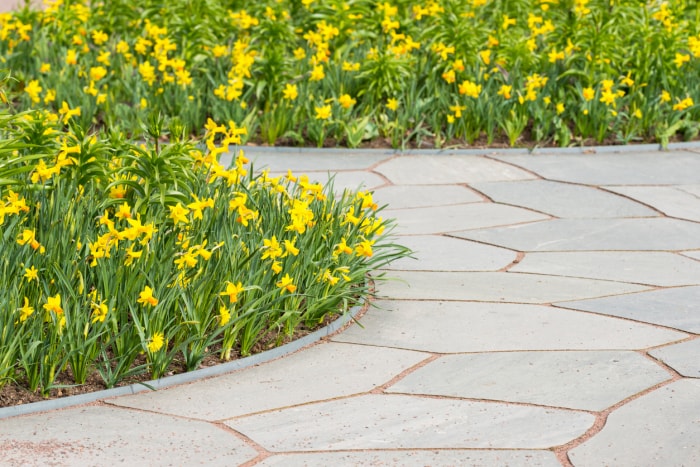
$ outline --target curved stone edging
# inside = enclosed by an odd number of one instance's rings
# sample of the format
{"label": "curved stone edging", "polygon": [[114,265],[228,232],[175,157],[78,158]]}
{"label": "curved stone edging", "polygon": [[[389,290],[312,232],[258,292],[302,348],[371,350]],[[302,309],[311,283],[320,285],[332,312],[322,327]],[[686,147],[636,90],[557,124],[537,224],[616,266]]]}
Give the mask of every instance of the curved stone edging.
{"label": "curved stone edging", "polygon": [[326,148],[304,147],[268,146],[252,146],[242,145],[237,148],[253,153],[258,152],[285,153],[289,154],[338,152],[356,154],[414,155],[534,155],[557,154],[602,154],[640,152],[650,152],[654,151],[665,152],[679,150],[700,150],[700,141],[669,143],[666,148],[655,143],[590,146],[554,147],[514,148],[480,148],[404,149],[406,150],[387,148]]}
{"label": "curved stone edging", "polygon": [[350,322],[364,307],[368,303],[366,298],[364,302],[355,306],[327,326],[296,340],[275,348],[245,358],[163,378],[100,391],[14,406],[0,408],[0,419],[40,412],[65,408],[89,403],[108,398],[134,394],[148,390],[157,390],[231,372],[270,361],[297,351],[334,333]]}

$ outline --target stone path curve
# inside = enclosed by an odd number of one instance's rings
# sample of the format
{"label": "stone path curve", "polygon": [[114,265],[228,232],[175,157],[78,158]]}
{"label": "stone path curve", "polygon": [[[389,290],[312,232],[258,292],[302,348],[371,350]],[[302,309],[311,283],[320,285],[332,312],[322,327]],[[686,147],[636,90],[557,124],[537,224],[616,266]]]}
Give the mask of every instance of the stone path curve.
{"label": "stone path curve", "polygon": [[263,365],[165,390],[103,400],[95,404],[0,420],[0,465],[187,465],[326,466],[330,465],[535,466],[700,466],[700,151],[638,152],[625,148],[623,153],[527,155],[523,154],[423,153],[396,155],[384,151],[278,150],[251,148],[246,151],[257,167],[285,174],[288,169],[324,180],[333,172],[336,187],[374,189],[376,202],[389,205],[382,215],[398,219],[398,242],[415,249],[417,258],[398,261],[386,273],[392,280],[379,284],[378,299],[360,322],[322,343]]}

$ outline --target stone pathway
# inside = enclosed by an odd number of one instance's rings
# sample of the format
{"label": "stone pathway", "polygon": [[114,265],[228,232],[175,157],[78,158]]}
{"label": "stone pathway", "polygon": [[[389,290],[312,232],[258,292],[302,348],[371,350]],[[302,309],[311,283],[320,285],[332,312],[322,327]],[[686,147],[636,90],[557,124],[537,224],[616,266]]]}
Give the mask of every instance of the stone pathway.
{"label": "stone pathway", "polygon": [[322,180],[335,173],[335,187],[374,189],[376,202],[389,205],[382,215],[398,219],[398,242],[414,249],[416,258],[397,261],[386,274],[394,280],[379,284],[377,301],[356,325],[320,344],[266,364],[161,391],[108,399],[90,405],[0,420],[0,465],[193,465],[326,466],[330,465],[533,466],[700,466],[700,152],[684,151],[636,153],[517,155],[401,155],[372,151],[269,151],[251,148],[247,153],[257,167],[285,174],[288,168]]}

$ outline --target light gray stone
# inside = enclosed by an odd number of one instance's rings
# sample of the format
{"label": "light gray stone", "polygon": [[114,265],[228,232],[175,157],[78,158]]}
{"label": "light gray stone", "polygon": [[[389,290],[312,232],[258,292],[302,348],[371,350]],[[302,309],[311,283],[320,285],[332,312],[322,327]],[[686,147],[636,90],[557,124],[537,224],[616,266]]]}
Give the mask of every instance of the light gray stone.
{"label": "light gray stone", "polygon": [[101,406],[86,406],[28,416],[0,420],[0,448],[2,465],[40,466],[55,465],[135,465],[166,466],[175,463],[182,465],[204,464],[209,465],[239,465],[256,457],[257,451],[245,444],[239,438],[212,424],[140,411]]}
{"label": "light gray stone", "polygon": [[659,359],[682,375],[688,377],[700,378],[700,339],[696,339],[656,349],[649,352],[652,356]]}
{"label": "light gray stone", "polygon": [[676,187],[668,186],[613,186],[615,187],[605,187],[610,190],[627,196],[653,207],[667,216],[689,220],[700,221],[700,198],[696,195],[684,191]]}
{"label": "light gray stone", "polygon": [[537,155],[496,156],[493,158],[530,170],[547,179],[594,185],[634,185],[693,184],[697,183],[700,170],[700,155],[682,151],[663,153],[656,151],[651,152],[616,154],[592,154],[570,155],[565,154]]}
{"label": "light gray stone", "polygon": [[424,354],[393,349],[331,343],[317,345],[281,359],[237,372],[197,382],[196,388],[192,385],[184,385],[152,393],[121,397],[109,401],[117,405],[152,410],[187,417],[211,420],[217,420],[302,403],[365,392],[383,384],[397,374],[427,358]]}
{"label": "light gray stone", "polygon": [[388,209],[382,212],[386,217],[395,218],[399,224],[395,233],[407,235],[418,235],[444,233],[487,227],[507,225],[511,224],[536,221],[548,219],[545,215],[519,208],[491,203],[473,203],[468,204],[407,209]]}
{"label": "light gray stone", "polygon": [[659,252],[542,252],[528,253],[520,262],[510,269],[510,271],[609,280],[661,286],[676,286],[700,284],[700,262],[673,253]]}
{"label": "light gray stone", "polygon": [[403,258],[391,263],[388,268],[395,270],[453,271],[496,271],[510,264],[517,257],[516,253],[505,249],[440,235],[420,235],[418,236],[403,236],[397,239],[396,242],[413,250],[415,258]]}
{"label": "light gray stone", "polygon": [[691,466],[700,465],[700,412],[697,407],[700,396],[700,380],[678,380],[630,402],[610,414],[604,428],[596,435],[568,453],[570,459],[576,467],[611,465],[622,467]]}
{"label": "light gray stone", "polygon": [[501,162],[480,156],[461,156],[457,155],[431,156],[415,155],[411,156],[397,156],[378,165],[374,170],[382,174],[395,184],[399,185],[428,184],[458,184],[491,181],[533,179],[537,177],[525,171]]}
{"label": "light gray stone", "polygon": [[377,287],[377,296],[384,298],[433,300],[463,300],[493,302],[531,303],[541,304],[642,291],[649,288],[643,286],[625,283],[544,275],[503,272],[453,272],[395,271],[388,275],[392,280],[379,283]]}
{"label": "light gray stone", "polygon": [[700,224],[686,221],[664,218],[650,218],[634,219],[554,219],[536,223],[452,233],[456,236],[522,251],[574,251],[603,250],[634,251],[666,250],[671,251],[700,248]]}
{"label": "light gray stone", "polygon": [[399,395],[366,395],[356,397],[301,406],[241,418],[225,422],[228,426],[242,433],[272,452],[362,449],[509,448],[516,449],[544,449],[565,443],[583,434],[594,423],[594,417],[587,413],[508,404],[427,398]]}
{"label": "light gray stone", "polygon": [[671,378],[670,374],[648,359],[633,351],[581,351],[551,352],[502,352],[444,356],[416,370],[389,388],[388,392],[436,395],[467,398],[527,403],[556,407],[596,411],[601,411],[633,395]]}
{"label": "light gray stone", "polygon": [[333,177],[333,188],[335,193],[341,194],[343,190],[356,191],[362,190],[365,191],[371,191],[386,184],[386,181],[378,175],[370,172],[356,171],[344,171],[346,172],[322,173],[308,172],[309,178],[317,180],[321,183],[327,183]]}
{"label": "light gray stone", "polygon": [[448,450],[413,450],[328,452],[285,454],[274,455],[255,465],[262,467],[280,466],[285,467],[295,467],[316,466],[320,467],[337,466],[371,466],[375,467],[392,466],[441,466],[488,467],[497,465],[515,467],[557,467],[561,466],[554,453],[550,451],[524,450],[467,450],[452,449]]}
{"label": "light gray stone", "polygon": [[473,184],[472,187],[483,193],[496,202],[523,207],[561,218],[608,218],[658,216],[656,212],[649,208],[625,198],[594,188],[545,180],[529,180],[525,181],[494,182]]}
{"label": "light gray stone", "polygon": [[374,199],[379,205],[388,204],[389,208],[396,209],[415,208],[481,202],[486,201],[479,194],[463,186],[455,185],[394,185],[382,187],[376,190],[374,194]]}
{"label": "light gray stone", "polygon": [[[304,172],[319,172],[368,169],[381,162],[392,158],[390,154],[346,151],[348,152],[326,151],[302,148],[299,152],[291,151],[286,152],[280,151],[271,151],[260,148],[244,147],[245,154],[251,162],[256,172],[267,169],[271,172],[280,172],[285,173],[291,169],[297,176]],[[224,164],[231,159],[231,155],[224,155],[220,162]]]}
{"label": "light gray stone", "polygon": [[685,192],[693,195],[700,198],[700,184],[695,184],[691,185],[679,185],[675,187]]}
{"label": "light gray stone", "polygon": [[693,333],[700,333],[700,286],[665,289],[619,296],[569,302],[557,303],[557,306],[625,318],[669,327]]}
{"label": "light gray stone", "polygon": [[682,252],[683,255],[694,259],[696,260],[700,260],[700,251],[694,250],[696,251],[686,251]]}
{"label": "light gray stone", "polygon": [[336,341],[401,348],[440,353],[485,352],[528,350],[565,350],[640,349],[677,341],[686,338],[687,334],[620,319],[536,305],[460,302],[376,301],[377,309],[370,309],[361,319],[362,327],[354,326],[331,338]]}

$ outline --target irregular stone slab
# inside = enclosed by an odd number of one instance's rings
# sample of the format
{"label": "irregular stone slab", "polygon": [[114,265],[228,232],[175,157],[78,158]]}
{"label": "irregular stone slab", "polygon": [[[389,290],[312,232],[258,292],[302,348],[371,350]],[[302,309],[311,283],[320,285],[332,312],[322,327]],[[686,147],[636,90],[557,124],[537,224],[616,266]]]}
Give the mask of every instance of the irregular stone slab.
{"label": "irregular stone slab", "polygon": [[394,270],[454,271],[496,271],[512,263],[517,257],[516,253],[508,250],[461,239],[438,235],[421,235],[417,236],[403,236],[397,239],[396,242],[413,250],[415,258],[403,258],[391,263],[388,268]]}
{"label": "irregular stone slab", "polygon": [[696,184],[692,185],[680,185],[675,187],[685,192],[693,195],[697,197],[700,197],[700,184]]}
{"label": "irregular stone slab", "polygon": [[694,184],[698,182],[697,175],[700,171],[700,155],[682,151],[665,153],[656,151],[645,153],[567,155],[569,154],[535,155],[493,156],[496,159],[513,164],[534,172],[546,179],[593,185],[631,185]]}
{"label": "irregular stone slab", "polygon": [[700,262],[676,254],[663,252],[536,252],[527,254],[519,263],[512,267],[509,271],[610,280],[662,286],[676,286],[700,284]]}
{"label": "irregular stone slab", "polygon": [[636,352],[628,351],[582,351],[550,352],[502,352],[444,356],[416,370],[389,388],[388,392],[435,395],[527,403],[557,407],[596,411],[601,411],[633,395],[671,378],[670,374],[659,366]]}
{"label": "irregular stone slab", "polygon": [[398,225],[395,233],[407,235],[421,235],[453,232],[465,230],[543,220],[548,219],[547,216],[520,208],[490,203],[475,203],[458,205],[430,207],[398,210],[390,209],[383,211],[384,216],[397,219]]}
{"label": "irregular stone slab", "polygon": [[210,465],[239,465],[256,457],[258,453],[235,436],[212,424],[151,413],[101,406],[86,406],[22,417],[9,418],[0,420],[0,449],[3,465],[31,465],[35,466],[62,465],[140,465],[146,464],[154,466],[205,464]]}
{"label": "irregular stone slab", "polygon": [[664,347],[650,351],[649,354],[662,361],[682,375],[688,377],[700,378],[700,339],[693,340],[684,342],[677,344]]}
{"label": "irregular stone slab", "polygon": [[595,299],[559,303],[555,305],[571,309],[583,310],[601,314],[622,317],[644,322],[656,324],[694,333],[700,333],[700,286],[693,286],[652,291],[648,292]]}
{"label": "irregular stone slab", "polygon": [[654,466],[687,466],[700,465],[700,412],[697,407],[700,396],[700,380],[678,380],[632,401],[611,413],[603,430],[567,454],[576,467],[611,465],[619,467]]}
{"label": "irregular stone slab", "polygon": [[493,466],[497,465],[547,467],[558,467],[562,466],[552,451],[522,450],[513,451],[505,450],[400,450],[398,451],[366,451],[303,453],[274,455],[265,459],[255,466],[269,467],[273,466],[292,467],[323,466],[398,466],[402,465],[431,466]]}
{"label": "irregular stone slab", "polygon": [[662,251],[669,250],[695,249],[700,248],[700,224],[679,220],[664,218],[655,218],[633,219],[554,219],[538,223],[454,233],[454,236],[480,241],[521,251],[561,251],[614,250],[623,251],[658,250]]}
{"label": "irregular stone slab", "polygon": [[461,156],[457,155],[435,156],[428,156],[415,155],[411,156],[398,156],[380,164],[374,169],[397,185],[426,184],[456,184],[506,180],[514,180],[535,179],[535,176],[525,171],[501,162],[480,156]]}
{"label": "irregular stone slab", "polygon": [[696,221],[700,221],[700,197],[670,186],[615,186],[606,188],[612,191],[623,194],[648,205],[653,207],[668,216],[678,218]]}
{"label": "irregular stone slab", "polygon": [[360,171],[347,171],[345,172],[323,173],[308,172],[307,174],[311,180],[316,180],[320,183],[326,184],[332,176],[334,192],[340,194],[345,189],[352,191],[364,190],[365,191],[370,191],[386,184],[386,181],[378,175],[370,172]]}
{"label": "irregular stone slab", "polygon": [[594,423],[594,417],[587,413],[496,403],[427,398],[399,395],[367,395],[307,405],[244,417],[226,422],[228,426],[244,434],[271,451],[299,451],[365,449],[394,449],[481,448],[544,449],[565,443],[583,434]]}
{"label": "irregular stone slab", "polygon": [[[298,175],[304,172],[319,171],[364,170],[392,157],[391,154],[375,152],[351,151],[326,151],[310,148],[301,148],[296,151],[271,150],[263,148],[244,147],[245,154],[251,162],[256,172],[267,168],[272,172],[280,172],[285,173],[290,169]],[[222,155],[220,162],[227,167],[232,158],[230,154]]]}
{"label": "irregular stone slab", "polygon": [[686,251],[682,252],[683,255],[697,260],[700,260],[700,251]]}
{"label": "irregular stone slab", "polygon": [[380,205],[388,204],[391,209],[398,209],[426,207],[481,202],[486,201],[482,197],[475,192],[463,186],[455,185],[393,185],[383,187],[375,191],[374,196],[374,200]]}
{"label": "irregular stone slab", "polygon": [[571,311],[546,306],[490,303],[414,301],[376,301],[377,309],[371,309],[361,319],[362,328],[354,326],[333,337],[333,341],[402,348],[429,352],[446,353],[533,350],[641,349],[685,339],[687,334],[621,319]]}
{"label": "irregular stone slab", "polygon": [[377,295],[383,298],[441,300],[463,300],[493,302],[532,303],[540,304],[642,291],[649,288],[637,285],[591,279],[583,279],[543,275],[502,272],[437,272],[415,271],[395,271],[389,275],[393,280],[379,283],[377,289]]}
{"label": "irregular stone slab", "polygon": [[401,350],[331,343],[317,345],[281,359],[233,373],[194,383],[196,388],[191,385],[184,385],[160,391],[121,397],[109,401],[115,405],[152,410],[187,417],[211,420],[217,420],[296,404],[366,392],[384,383],[400,372],[427,358],[424,354]]}
{"label": "irregular stone slab", "polygon": [[631,217],[658,216],[657,212],[631,200],[595,188],[543,180],[529,180],[525,181],[494,182],[471,184],[473,188],[483,193],[496,202],[519,206],[548,214],[560,218],[608,218]]}

